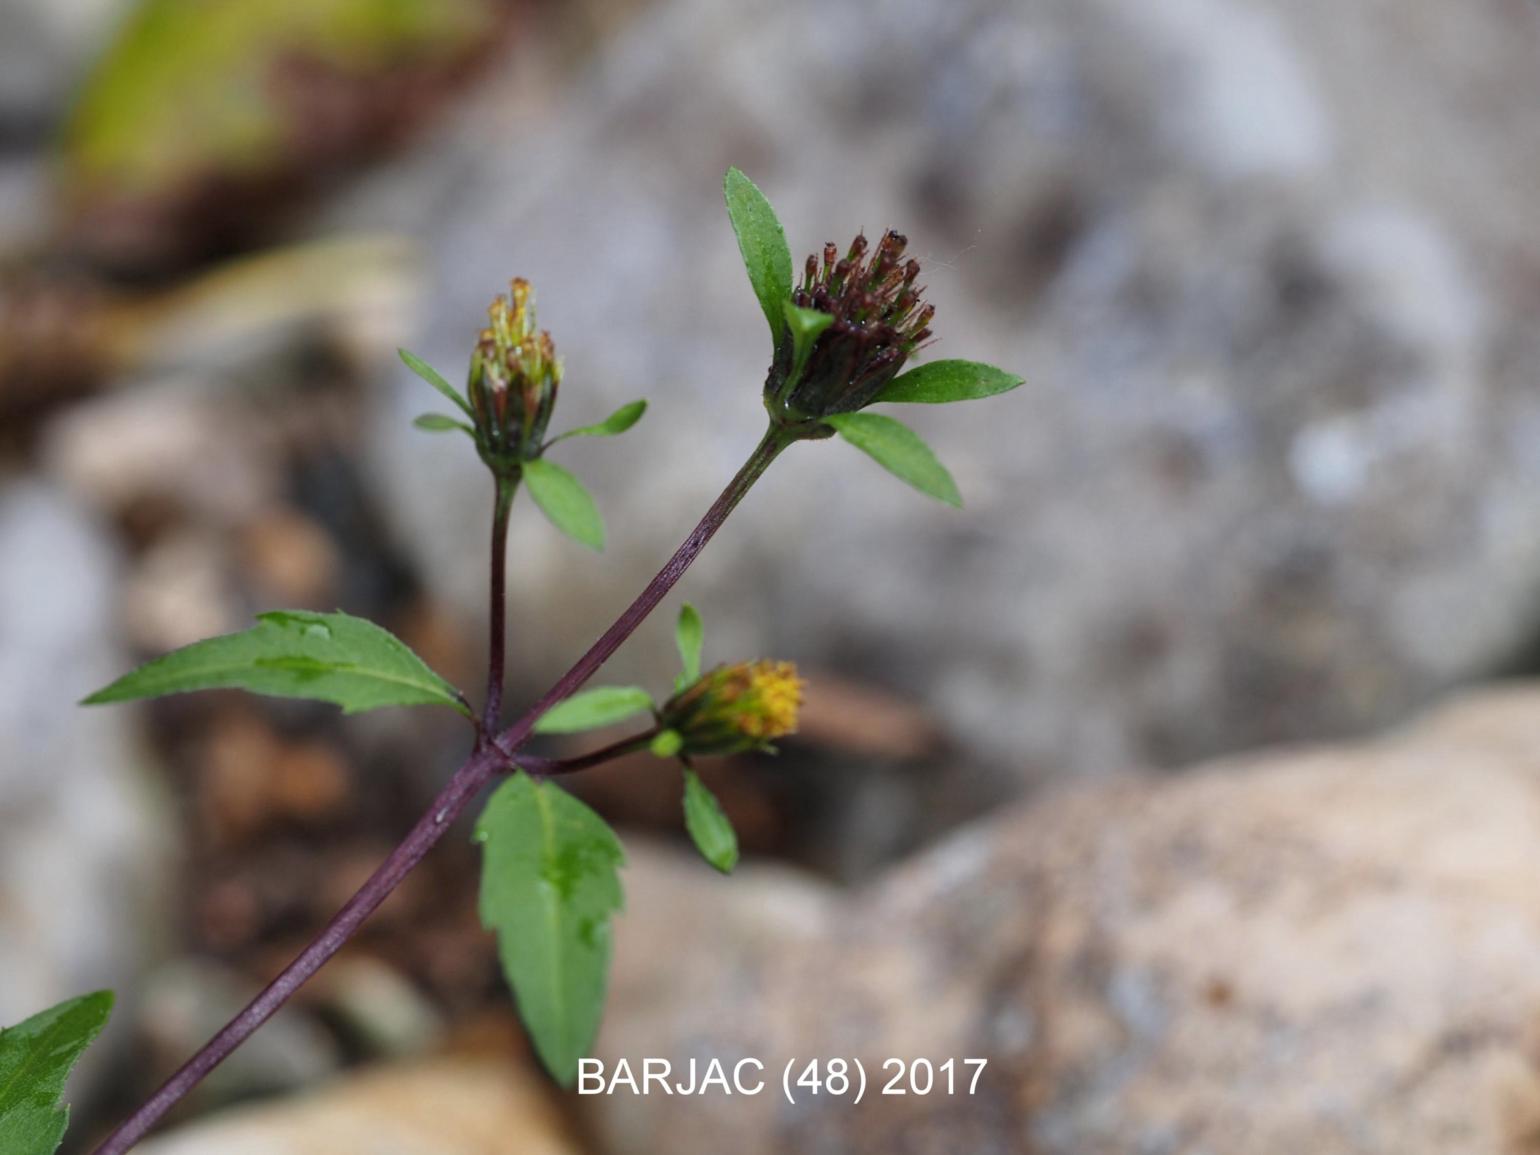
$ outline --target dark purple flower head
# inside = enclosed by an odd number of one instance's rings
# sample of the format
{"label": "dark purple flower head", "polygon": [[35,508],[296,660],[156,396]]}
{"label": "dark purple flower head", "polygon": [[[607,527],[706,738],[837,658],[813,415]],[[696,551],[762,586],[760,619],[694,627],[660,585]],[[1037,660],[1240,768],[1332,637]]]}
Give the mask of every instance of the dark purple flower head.
{"label": "dark purple flower head", "polygon": [[928,341],[934,308],[922,300],[923,288],[916,284],[921,265],[914,258],[905,259],[906,237],[889,229],[872,252],[864,234],[858,235],[842,258],[833,242],[824,246],[821,266],[817,254],[808,256],[802,281],[793,291],[792,304],[828,315],[833,319],[815,340],[800,376],[793,382],[794,348],[789,336],[779,345],[766,390],[794,413],[813,418],[858,410],[871,403],[917,349]]}

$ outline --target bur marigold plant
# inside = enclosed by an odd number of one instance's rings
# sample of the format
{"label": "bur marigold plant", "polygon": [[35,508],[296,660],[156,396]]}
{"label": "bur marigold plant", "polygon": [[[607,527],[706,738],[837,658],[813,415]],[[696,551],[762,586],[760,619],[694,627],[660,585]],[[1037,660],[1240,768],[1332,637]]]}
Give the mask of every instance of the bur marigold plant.
{"label": "bur marigold plant", "polygon": [[[622,904],[622,845],[598,815],[563,789],[556,779],[644,750],[678,769],[684,826],[708,864],[730,873],[740,853],[731,822],[692,768],[698,758],[765,750],[795,732],[804,685],[789,661],[749,660],[703,668],[704,628],[696,610],[685,604],[674,628],[682,668],[661,702],[644,686],[583,687],[661,602],[763,473],[795,443],[841,437],[915,488],[945,502],[961,504],[953,478],[916,434],[888,415],[868,411],[873,404],[953,402],[1004,393],[1022,380],[990,366],[955,359],[908,365],[931,340],[935,309],[925,301],[921,266],[901,233],[887,230],[873,247],[862,234],[842,252],[832,242],[806,258],[797,281],[781,225],[760,190],[735,168],[724,184],[728,215],[772,340],[762,398],[769,418],[765,435],[699,523],[631,604],[545,693],[507,720],[503,706],[508,511],[522,486],[557,528],[593,549],[603,548],[605,524],[583,483],[547,455],[566,438],[623,434],[642,418],[647,402],[633,401],[599,423],[548,436],[564,377],[554,340],[537,326],[534,291],[522,278],[496,299],[471,349],[463,392],[411,352],[400,355],[456,412],[418,417],[421,430],[468,436],[491,477],[488,673],[480,710],[391,633],[344,612],[272,611],[247,631],[195,643],[147,663],[85,699],[94,705],[221,687],[332,702],[349,712],[392,706],[439,705],[462,713],[470,726],[470,751],[417,823],[324,929],[262,992],[101,1143],[97,1155],[123,1155],[326,963],[488,787],[492,788],[474,829],[484,859],[479,908],[536,1051],[555,1080],[569,1085],[595,1037],[603,1008],[611,952],[610,919]],[[105,1022],[111,997],[103,992],[60,1005],[0,1034],[0,1155],[47,1155],[57,1148],[66,1124],[60,1100],[67,1071]],[[582,732],[632,722],[632,734],[579,756],[553,760],[528,750],[535,735]]]}

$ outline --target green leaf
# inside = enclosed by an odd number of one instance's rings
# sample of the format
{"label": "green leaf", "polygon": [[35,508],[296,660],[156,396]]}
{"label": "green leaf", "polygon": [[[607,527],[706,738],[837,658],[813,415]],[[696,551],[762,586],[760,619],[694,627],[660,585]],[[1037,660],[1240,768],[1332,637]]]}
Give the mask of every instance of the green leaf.
{"label": "green leaf", "polygon": [[700,675],[703,644],[703,622],[699,613],[692,604],[686,603],[681,608],[676,628],[676,643],[684,667],[680,680],[681,685],[695,681]]}
{"label": "green leaf", "polygon": [[454,404],[469,418],[474,422],[474,413],[465,398],[440,374],[431,366],[411,352],[403,348],[399,348],[398,353],[402,361],[417,375]]}
{"label": "green leaf", "polygon": [[549,444],[553,444],[568,438],[582,436],[611,436],[620,434],[632,428],[644,415],[648,403],[644,400],[637,400],[619,408],[601,423],[577,428],[568,431],[552,439]]}
{"label": "green leaf", "polygon": [[683,803],[686,826],[696,847],[707,862],[723,874],[731,873],[739,858],[739,847],[734,829],[715,797],[692,770],[686,769],[684,774],[685,788]]}
{"label": "green leaf", "polygon": [[474,437],[474,429],[469,425],[447,416],[433,413],[427,413],[418,416],[413,422],[414,427],[427,432],[443,432],[462,431]]}
{"label": "green leaf", "polygon": [[878,414],[855,412],[824,417],[824,422],[834,427],[845,440],[870,456],[885,468],[920,491],[954,506],[961,506],[961,498],[953,478],[920,437],[898,421]]}
{"label": "green leaf", "polygon": [[792,371],[788,379],[788,389],[800,379],[811,351],[817,339],[834,321],[833,315],[819,310],[803,308],[788,300],[784,304],[785,315],[792,334],[794,351]]}
{"label": "green leaf", "polygon": [[457,690],[425,664],[411,649],[389,632],[371,622],[339,612],[277,611],[258,615],[258,625],[250,630],[197,642],[150,661],[85,699],[83,704],[94,705],[214,688],[241,688],[257,694],[328,701],[351,713],[392,705],[445,705],[470,714]]}
{"label": "green leaf", "polygon": [[792,281],[791,259],[783,228],[764,194],[738,168],[729,168],[724,180],[724,195],[729,216],[752,287],[769,324],[773,341],[778,344],[785,330],[786,322],[783,305],[791,293]]}
{"label": "green leaf", "polygon": [[540,717],[533,726],[535,734],[574,733],[611,725],[653,708],[654,702],[645,689],[634,687],[598,687],[578,692],[558,703]]}
{"label": "green leaf", "polygon": [[550,1073],[564,1086],[573,1083],[579,1061],[592,1045],[602,1015],[611,953],[610,917],[624,906],[618,871],[625,859],[614,833],[592,810],[551,782],[538,783],[518,772],[492,795],[477,825],[476,838],[484,847],[480,913],[484,927],[497,933],[503,969],[538,1054]]}
{"label": "green leaf", "polygon": [[918,403],[932,404],[985,398],[1007,392],[1023,384],[1024,379],[990,365],[962,360],[942,360],[921,365],[898,376],[886,386],[875,400],[881,402]]}
{"label": "green leaf", "polygon": [[649,750],[654,756],[665,759],[672,758],[678,754],[683,747],[683,736],[671,728],[660,732],[650,743]]}
{"label": "green leaf", "polygon": [[523,463],[523,475],[532,498],[550,521],[560,530],[580,543],[597,551],[603,549],[605,532],[603,520],[591,496],[581,482],[569,471],[545,459],[534,459]]}
{"label": "green leaf", "polygon": [[114,1003],[111,992],[103,991],[65,1002],[0,1032],[0,1155],[52,1155],[62,1141],[68,1124],[69,1110],[61,1102],[66,1082],[76,1062],[105,1026]]}

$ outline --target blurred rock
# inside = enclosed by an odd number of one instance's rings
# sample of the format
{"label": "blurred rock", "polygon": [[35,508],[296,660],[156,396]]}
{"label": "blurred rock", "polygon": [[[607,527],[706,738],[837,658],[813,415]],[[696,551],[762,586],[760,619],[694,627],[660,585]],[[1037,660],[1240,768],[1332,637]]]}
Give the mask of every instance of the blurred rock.
{"label": "blurred rock", "polygon": [[446,1033],[442,1015],[415,985],[393,968],[379,959],[349,954],[332,962],[308,985],[307,1000],[320,1005],[346,1032],[350,1041],[370,1057],[404,1058],[421,1054]]}
{"label": "blurred rock", "polygon": [[[721,171],[741,164],[778,204],[797,252],[894,222],[908,231],[938,307],[936,355],[987,358],[1027,374],[1030,387],[1004,400],[908,414],[954,468],[969,507],[961,514],[931,506],[839,445],[798,446],[746,504],[686,584],[713,627],[712,653],[771,653],[819,663],[937,704],[954,735],[1006,772],[1163,764],[1301,735],[1356,731],[1402,715],[1442,687],[1503,665],[1533,636],[1540,575],[1540,220],[1532,210],[1540,191],[1540,12],[1528,4],[1347,6],[1325,1],[958,0],[944,5],[673,0],[647,15],[538,126],[496,99],[336,208],[334,222],[410,231],[435,251],[440,281],[418,350],[457,377],[487,301],[512,273],[531,277],[568,367],[556,429],[593,420],[639,394],[657,404],[625,439],[564,445],[558,455],[591,481],[613,531],[602,565],[554,535],[522,501],[514,521],[513,611],[526,692],[566,665],[668,554],[758,437],[766,339],[719,202]],[[478,614],[489,485],[463,443],[418,435],[407,422],[438,399],[402,371],[378,411],[372,451],[391,515],[435,587]],[[669,629],[654,626],[611,663],[616,681],[671,669]]]}
{"label": "blurred rock", "polygon": [[143,1146],[144,1155],[336,1155],[340,1152],[388,1152],[392,1155],[574,1155],[583,1149],[571,1138],[535,1073],[501,1058],[446,1058],[418,1065],[352,1078],[298,1100],[234,1111],[213,1120],[187,1127]]}
{"label": "blurred rock", "polygon": [[1211,765],[1181,780],[1133,779],[1071,789],[972,829],[842,900],[806,883],[792,893],[756,874],[718,883],[699,869],[634,851],[602,1057],[764,1059],[776,1080],[786,1059],[859,1057],[876,1080],[886,1059],[989,1059],[975,1095],[868,1096],[859,1107],[834,1099],[790,1109],[778,1093],[751,1098],[592,1097],[609,1155],[649,1152],[1012,1152],[1133,1154],[1187,1151],[1515,1155],[1532,1149],[1540,1101],[1540,688],[1526,687],[1477,696],[1369,745],[1296,749]]}
{"label": "blurred rock", "polygon": [[[143,1020],[151,1054],[158,1067],[167,1077],[254,997],[259,989],[242,975],[205,960],[181,959],[153,973],[146,984]],[[204,1105],[311,1086],[337,1070],[341,1057],[334,1038],[298,1004],[290,1004],[281,1010],[201,1084],[196,1095]]]}
{"label": "blurred rock", "polygon": [[165,930],[169,864],[175,852],[169,814],[140,772],[142,763],[125,710],[79,708],[77,700],[121,672],[125,661],[114,641],[112,594],[120,559],[97,525],[63,495],[38,483],[0,485],[0,977],[0,1023],[11,1023],[60,1000],[100,987],[129,988],[142,964],[152,957]]}
{"label": "blurred rock", "polygon": [[10,0],[0,8],[0,142],[9,134],[37,137],[62,116],[68,98],[92,57],[106,41],[119,17],[129,6],[129,0]]}

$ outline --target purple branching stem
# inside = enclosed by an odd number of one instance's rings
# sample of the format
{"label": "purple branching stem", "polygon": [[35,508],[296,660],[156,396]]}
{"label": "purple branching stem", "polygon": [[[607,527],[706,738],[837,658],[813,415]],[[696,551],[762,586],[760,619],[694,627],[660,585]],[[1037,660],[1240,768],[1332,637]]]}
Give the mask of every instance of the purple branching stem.
{"label": "purple branching stem", "polygon": [[522,770],[534,778],[541,779],[569,774],[593,768],[629,754],[646,749],[658,732],[656,726],[644,733],[620,740],[587,754],[565,759],[552,759],[517,753],[504,764],[504,769]]}
{"label": "purple branching stem", "polygon": [[[480,738],[477,748],[453,775],[409,833],[329,923],[279,975],[98,1147],[94,1155],[123,1155],[139,1142],[171,1109],[290,999],[348,940],[434,846],[471,801],[513,760],[537,777],[585,767],[571,766],[595,756],[561,762],[524,756],[519,751],[541,715],[581,687],[662,601],[769,465],[796,438],[774,425],[684,542],[640,594],[581,658],[525,713],[494,739]],[[494,622],[492,671],[501,671],[501,622]],[[498,534],[494,528],[493,570],[500,570]],[[497,612],[501,582],[494,578],[494,617]],[[490,720],[481,727],[484,735],[495,724]],[[500,495],[498,509],[507,517]]]}
{"label": "purple branching stem", "polygon": [[504,477],[495,480],[495,504],[492,522],[489,605],[489,663],[484,710],[481,729],[485,733],[495,732],[500,716],[505,673],[506,617],[506,559],[509,515],[517,483]]}

